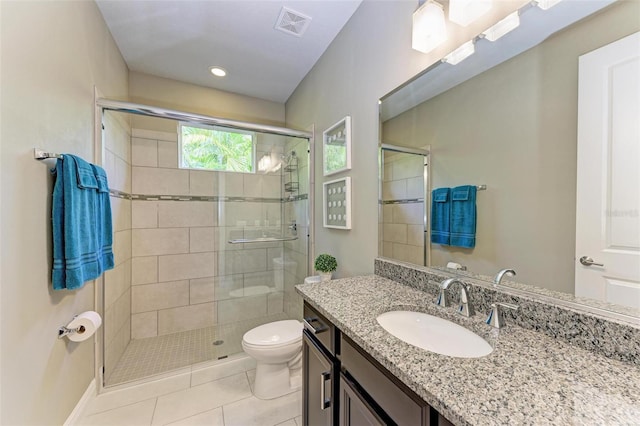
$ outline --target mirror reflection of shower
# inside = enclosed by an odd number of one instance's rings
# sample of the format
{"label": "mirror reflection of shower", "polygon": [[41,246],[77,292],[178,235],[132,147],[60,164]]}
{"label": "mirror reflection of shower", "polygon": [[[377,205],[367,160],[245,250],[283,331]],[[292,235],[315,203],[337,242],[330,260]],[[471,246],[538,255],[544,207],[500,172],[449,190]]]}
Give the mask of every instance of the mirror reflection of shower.
{"label": "mirror reflection of shower", "polygon": [[[186,168],[181,160],[181,129],[190,125],[168,119],[107,111],[103,115],[104,164],[113,190],[111,199],[114,222],[114,247],[116,267],[106,275],[103,290],[104,334],[103,353],[105,387],[132,381],[197,363],[222,359],[242,352],[241,341],[245,332],[261,324],[278,320],[302,317],[301,302],[293,287],[308,275],[309,196],[309,138],[243,130],[237,132],[251,145],[242,149],[227,149],[223,146],[208,146],[205,140],[212,131],[234,132],[233,128],[192,125],[189,163],[199,168]],[[207,170],[203,167],[212,157],[217,165],[225,162],[228,152],[244,152],[251,157],[241,165],[246,171]]]}
{"label": "mirror reflection of shower", "polygon": [[416,264],[426,265],[429,257],[429,246],[425,243],[428,233],[428,215],[425,206],[429,201],[428,187],[429,169],[429,151],[418,149],[387,144],[382,144],[380,154],[381,185],[379,223],[379,254],[384,257]]}

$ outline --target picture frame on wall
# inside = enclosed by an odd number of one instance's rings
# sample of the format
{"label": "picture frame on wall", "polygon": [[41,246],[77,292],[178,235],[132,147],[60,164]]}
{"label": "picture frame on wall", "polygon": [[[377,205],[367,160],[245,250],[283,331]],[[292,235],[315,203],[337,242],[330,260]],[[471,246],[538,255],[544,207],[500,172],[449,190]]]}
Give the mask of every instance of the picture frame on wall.
{"label": "picture frame on wall", "polygon": [[346,177],[329,181],[323,183],[323,225],[327,228],[342,229],[347,230],[351,229],[351,177]]}
{"label": "picture frame on wall", "polygon": [[351,169],[351,116],[346,116],[323,132],[323,175],[327,176]]}

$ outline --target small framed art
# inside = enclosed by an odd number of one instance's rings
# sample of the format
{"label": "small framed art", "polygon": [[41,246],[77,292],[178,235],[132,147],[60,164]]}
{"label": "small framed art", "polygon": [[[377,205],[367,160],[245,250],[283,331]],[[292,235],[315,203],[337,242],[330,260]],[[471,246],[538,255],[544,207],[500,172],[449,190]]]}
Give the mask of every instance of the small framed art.
{"label": "small framed art", "polygon": [[325,228],[347,229],[351,229],[351,177],[345,177],[343,178],[334,180],[323,183],[323,224]]}

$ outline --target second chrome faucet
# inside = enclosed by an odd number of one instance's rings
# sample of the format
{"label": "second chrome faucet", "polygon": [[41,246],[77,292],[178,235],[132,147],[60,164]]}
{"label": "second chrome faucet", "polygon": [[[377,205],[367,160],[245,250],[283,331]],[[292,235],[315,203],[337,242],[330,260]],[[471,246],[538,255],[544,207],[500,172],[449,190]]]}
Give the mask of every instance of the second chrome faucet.
{"label": "second chrome faucet", "polygon": [[464,316],[468,317],[473,316],[475,312],[469,298],[469,293],[471,286],[455,278],[450,278],[443,281],[440,285],[440,291],[436,303],[438,306],[445,307],[449,306],[447,295],[447,291],[450,286],[455,283],[459,283],[461,288],[460,293],[460,305],[457,311]]}

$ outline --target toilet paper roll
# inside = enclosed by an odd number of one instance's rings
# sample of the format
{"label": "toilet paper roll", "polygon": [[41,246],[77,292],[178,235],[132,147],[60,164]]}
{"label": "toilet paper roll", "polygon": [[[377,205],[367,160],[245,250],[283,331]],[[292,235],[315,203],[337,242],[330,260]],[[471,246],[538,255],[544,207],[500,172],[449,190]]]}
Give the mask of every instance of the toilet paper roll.
{"label": "toilet paper roll", "polygon": [[86,311],[76,316],[66,327],[70,329],[79,329],[74,333],[67,335],[68,339],[75,342],[85,341],[91,337],[101,325],[102,320],[99,314],[94,311]]}
{"label": "toilet paper roll", "polygon": [[448,262],[447,264],[447,268],[459,270],[463,269],[461,265],[458,263],[452,262]]}

